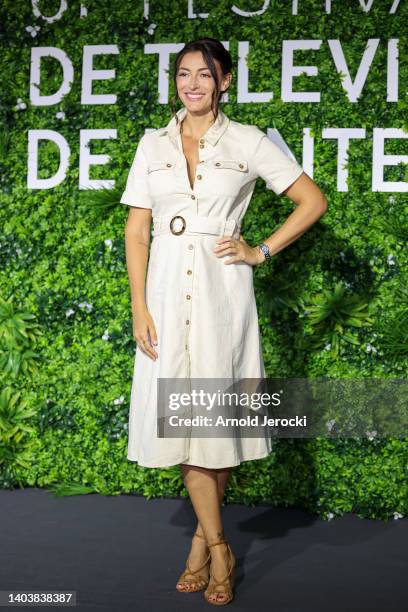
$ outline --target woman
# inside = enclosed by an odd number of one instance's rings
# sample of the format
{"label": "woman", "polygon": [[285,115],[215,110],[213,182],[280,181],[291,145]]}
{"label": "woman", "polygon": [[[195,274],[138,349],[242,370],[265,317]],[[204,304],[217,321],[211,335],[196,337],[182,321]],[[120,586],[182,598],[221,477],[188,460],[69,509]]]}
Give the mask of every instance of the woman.
{"label": "woman", "polygon": [[[219,109],[220,97],[230,87],[232,66],[231,55],[217,39],[203,38],[186,44],[176,57],[174,73],[175,91],[183,106],[173,116],[167,126],[143,135],[138,145],[121,200],[130,210],[125,230],[126,256],[131,292],[134,336],[137,342],[129,419],[128,459],[147,467],[164,467],[181,464],[184,481],[198,519],[186,567],[177,584],[178,591],[188,593],[205,589],[205,598],[210,604],[223,605],[231,602],[235,557],[224,537],[220,508],[230,469],[243,461],[263,458],[271,452],[270,437],[263,436],[238,439],[194,436],[162,437],[157,435],[158,422],[163,423],[163,414],[158,409],[157,381],[165,379],[264,379],[265,375],[252,275],[254,266],[277,254],[303,234],[327,209],[326,198],[297,162],[287,156],[258,127],[234,122]],[[240,234],[240,225],[251,199],[257,177],[263,178],[268,189],[288,196],[296,205],[296,209],[276,232],[259,245],[250,246]],[[152,219],[153,235],[147,268]]]}

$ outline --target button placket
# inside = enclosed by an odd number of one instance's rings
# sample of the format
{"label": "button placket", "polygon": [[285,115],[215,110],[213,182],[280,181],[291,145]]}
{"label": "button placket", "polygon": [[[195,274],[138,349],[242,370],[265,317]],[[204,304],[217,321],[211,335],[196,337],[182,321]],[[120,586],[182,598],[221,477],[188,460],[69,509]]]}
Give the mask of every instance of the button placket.
{"label": "button placket", "polygon": [[196,172],[194,180],[194,185],[193,189],[194,193],[190,194],[190,199],[195,200],[196,208],[196,214],[199,215],[199,209],[198,200],[201,196],[201,191],[200,193],[201,186],[200,184],[204,177],[202,172],[204,171],[198,167],[205,162],[205,159],[202,159],[200,154],[200,158],[198,161],[196,168]]}
{"label": "button placket", "polygon": [[190,361],[189,338],[191,325],[193,294],[193,278],[195,251],[195,246],[193,242],[191,242],[186,245],[185,268],[184,291],[185,302],[184,311],[184,338],[186,371],[188,376],[190,376],[190,371],[191,365]]}

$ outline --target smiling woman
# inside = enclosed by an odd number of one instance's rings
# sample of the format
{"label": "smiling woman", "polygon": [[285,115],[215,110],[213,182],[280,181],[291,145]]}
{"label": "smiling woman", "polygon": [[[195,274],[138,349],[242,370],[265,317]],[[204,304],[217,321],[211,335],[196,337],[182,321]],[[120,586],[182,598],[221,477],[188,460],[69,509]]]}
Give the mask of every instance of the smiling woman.
{"label": "smiling woman", "polygon": [[[232,57],[219,40],[205,38],[187,44],[176,57],[174,73],[175,89],[183,107],[176,111],[176,100],[172,101],[173,117],[166,126],[145,134],[140,140],[121,201],[132,208],[126,227],[126,255],[131,286],[135,337],[137,342],[129,421],[128,459],[147,467],[163,467],[181,464],[184,478],[198,521],[187,565],[177,584],[179,592],[205,591],[206,601],[218,605],[231,602],[235,558],[223,534],[220,507],[231,468],[245,461],[266,457],[273,448],[266,427],[258,437],[195,435],[158,437],[158,423],[163,420],[158,401],[158,381],[184,379],[204,382],[209,379],[223,379],[226,389],[237,380],[266,378],[253,282],[253,266],[263,263],[272,249],[276,253],[303,233],[325,211],[324,196],[295,160],[284,154],[257,126],[242,124],[228,117],[219,107],[222,94],[231,84]],[[279,194],[285,191],[298,206],[283,226],[261,245],[250,246],[241,235],[240,229],[258,177],[263,178],[267,188]],[[148,240],[152,220],[153,231],[145,294],[144,281]]]}

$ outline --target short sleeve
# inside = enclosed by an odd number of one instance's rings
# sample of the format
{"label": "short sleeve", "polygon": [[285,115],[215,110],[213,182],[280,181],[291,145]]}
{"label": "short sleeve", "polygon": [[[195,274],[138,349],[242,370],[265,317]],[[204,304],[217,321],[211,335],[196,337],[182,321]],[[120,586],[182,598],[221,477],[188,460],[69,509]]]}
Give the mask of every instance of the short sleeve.
{"label": "short sleeve", "polygon": [[278,195],[287,189],[303,172],[303,168],[293,159],[287,155],[258,128],[259,135],[253,156],[251,158],[251,163],[254,173],[265,181],[267,189],[273,190]]}
{"label": "short sleeve", "polygon": [[125,189],[120,200],[120,203],[132,206],[152,209],[152,200],[148,190],[147,177],[147,161],[144,149],[144,137],[143,135],[137,147],[131,167],[128,175]]}

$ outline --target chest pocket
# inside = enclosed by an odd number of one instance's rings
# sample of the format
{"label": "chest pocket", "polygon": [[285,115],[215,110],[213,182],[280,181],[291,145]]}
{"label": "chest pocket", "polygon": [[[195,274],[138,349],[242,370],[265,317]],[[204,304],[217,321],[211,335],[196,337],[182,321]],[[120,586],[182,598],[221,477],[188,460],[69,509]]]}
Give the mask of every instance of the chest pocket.
{"label": "chest pocket", "polygon": [[220,193],[231,196],[237,196],[248,174],[248,164],[247,160],[219,158],[211,161],[215,185],[216,190]]}
{"label": "chest pocket", "polygon": [[149,174],[156,171],[165,170],[170,170],[173,166],[172,162],[164,160],[153,160],[155,161],[150,161],[148,164],[148,174]]}
{"label": "chest pocket", "polygon": [[152,196],[171,193],[174,189],[174,164],[171,160],[162,159],[160,160],[152,160],[148,162],[147,171],[147,177],[149,189]]}
{"label": "chest pocket", "polygon": [[236,170],[240,172],[247,172],[248,168],[247,165],[247,161],[243,160],[242,161],[238,160],[222,159],[213,160],[213,164],[216,169],[229,169]]}

